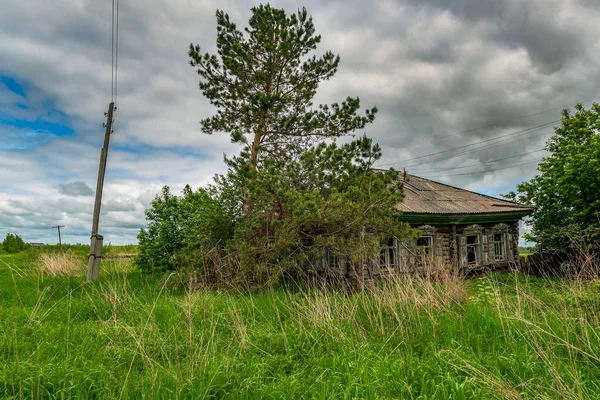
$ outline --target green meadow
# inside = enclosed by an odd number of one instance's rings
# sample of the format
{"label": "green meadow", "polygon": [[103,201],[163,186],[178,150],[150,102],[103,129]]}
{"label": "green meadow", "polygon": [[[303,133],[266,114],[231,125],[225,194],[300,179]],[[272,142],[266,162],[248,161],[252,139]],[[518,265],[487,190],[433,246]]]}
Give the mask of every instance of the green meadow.
{"label": "green meadow", "polygon": [[[125,398],[293,398],[520,399],[600,399],[600,281],[583,282],[533,278],[519,274],[491,273],[468,281],[449,276],[434,282],[412,276],[378,283],[354,295],[296,285],[254,292],[198,290],[189,276],[174,274],[162,276],[139,274],[127,259],[104,260],[99,282],[85,283],[85,252],[71,248],[63,257],[59,252],[41,253],[32,250],[15,255],[0,254],[0,398],[16,399]],[[49,267],[52,262],[76,266],[64,269]]]}

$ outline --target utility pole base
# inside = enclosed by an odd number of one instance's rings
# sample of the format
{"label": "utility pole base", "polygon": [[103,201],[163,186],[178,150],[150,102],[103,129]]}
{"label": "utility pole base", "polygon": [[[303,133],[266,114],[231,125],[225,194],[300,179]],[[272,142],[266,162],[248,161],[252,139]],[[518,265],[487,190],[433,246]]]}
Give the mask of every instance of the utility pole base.
{"label": "utility pole base", "polygon": [[100,264],[102,256],[103,236],[98,234],[91,237],[91,241],[90,252],[88,260],[88,270],[87,281],[89,282],[97,280],[99,276]]}

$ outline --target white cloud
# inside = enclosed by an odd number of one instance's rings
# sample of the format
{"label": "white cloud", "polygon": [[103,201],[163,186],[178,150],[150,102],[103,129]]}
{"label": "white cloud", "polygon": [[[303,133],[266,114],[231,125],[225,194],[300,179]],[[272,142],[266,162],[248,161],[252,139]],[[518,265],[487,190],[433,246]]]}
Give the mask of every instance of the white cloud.
{"label": "white cloud", "polygon": [[[322,2],[311,1],[305,4],[323,38],[319,52],[329,49],[342,56],[339,74],[319,87],[318,102],[342,101],[347,95],[359,96],[364,107],[379,106],[376,123],[364,130],[382,144],[385,164],[441,151],[559,119],[559,110],[480,130],[470,129],[595,97],[600,80],[597,74],[600,52],[598,17],[600,10],[592,1],[505,0],[491,3],[474,0],[455,2],[404,0],[367,3],[354,0]],[[101,126],[110,96],[110,3],[87,0],[43,1],[4,3],[0,19],[0,73],[25,85],[34,110],[14,109],[18,96],[0,86],[0,136],[14,147],[0,147],[0,230],[20,233],[29,241],[56,241],[51,225],[65,224],[65,241],[88,241],[94,197],[68,197],[58,191],[75,183],[94,191],[104,130]],[[239,151],[226,134],[202,135],[198,122],[215,111],[200,94],[196,72],[188,64],[187,48],[190,42],[199,43],[206,51],[215,51],[215,2],[178,0],[170,2],[132,0],[120,2],[119,95],[106,177],[101,231],[112,244],[134,242],[139,227],[144,226],[144,209],[165,183],[178,192],[187,182],[196,187],[207,183],[216,172],[223,172],[222,154]],[[531,177],[535,172],[535,165],[471,175],[451,176],[468,170],[454,168],[534,150],[542,146],[543,136],[449,159],[421,159],[415,170],[448,169],[440,180],[471,189],[492,191]],[[2,124],[3,113],[35,119],[44,104],[64,112],[76,135],[33,139],[32,133]],[[219,4],[241,28],[246,25],[253,2],[228,0]],[[298,5],[290,1],[275,1],[274,5],[293,13]],[[467,130],[471,131],[441,140],[429,139]]]}

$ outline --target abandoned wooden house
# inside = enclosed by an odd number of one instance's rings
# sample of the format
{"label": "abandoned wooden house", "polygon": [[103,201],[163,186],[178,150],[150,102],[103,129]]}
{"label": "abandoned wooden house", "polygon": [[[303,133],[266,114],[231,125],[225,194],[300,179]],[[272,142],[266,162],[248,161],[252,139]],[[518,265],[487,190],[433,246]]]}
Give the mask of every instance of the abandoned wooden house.
{"label": "abandoned wooden house", "polygon": [[386,259],[394,260],[402,268],[412,268],[423,262],[423,258],[429,256],[441,263],[454,265],[469,269],[474,269],[495,266],[505,267],[518,260],[519,222],[522,218],[532,213],[534,208],[506,200],[500,199],[451,186],[409,174],[404,183],[405,198],[398,207],[402,212],[399,218],[420,231],[421,236],[411,243],[393,243],[386,249],[390,254]]}
{"label": "abandoned wooden house", "polygon": [[[395,239],[384,240],[379,255],[363,265],[362,274],[374,275],[417,271],[427,266],[457,266],[465,270],[473,270],[500,267],[508,267],[518,262],[519,220],[535,211],[531,207],[462,189],[413,175],[407,175],[404,184],[405,199],[397,206],[400,211],[399,220],[406,222],[419,231],[421,236],[416,239],[400,241]],[[348,272],[343,258],[329,255],[319,263],[320,270],[332,267],[344,275]]]}

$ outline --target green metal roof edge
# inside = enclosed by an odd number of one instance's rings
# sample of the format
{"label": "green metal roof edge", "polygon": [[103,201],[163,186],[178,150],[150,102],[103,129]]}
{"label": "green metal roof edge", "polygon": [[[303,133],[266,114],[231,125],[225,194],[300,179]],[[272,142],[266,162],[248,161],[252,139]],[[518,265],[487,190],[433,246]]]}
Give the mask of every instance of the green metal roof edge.
{"label": "green metal roof edge", "polygon": [[405,212],[399,215],[399,220],[413,224],[430,224],[434,225],[447,224],[466,224],[489,223],[510,222],[517,221],[530,214],[531,214],[532,210],[525,210],[521,211],[517,211],[471,214],[444,214],[422,213],[409,213]]}

